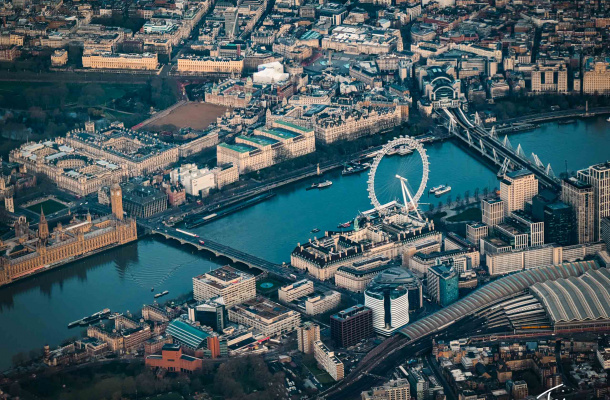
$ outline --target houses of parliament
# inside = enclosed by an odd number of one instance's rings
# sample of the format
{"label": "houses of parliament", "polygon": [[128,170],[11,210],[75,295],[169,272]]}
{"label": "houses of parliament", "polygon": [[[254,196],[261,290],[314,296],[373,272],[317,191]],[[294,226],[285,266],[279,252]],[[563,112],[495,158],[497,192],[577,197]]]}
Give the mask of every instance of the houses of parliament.
{"label": "houses of parliament", "polygon": [[112,213],[97,219],[92,219],[89,213],[84,219],[80,220],[74,217],[66,227],[59,223],[50,232],[48,223],[42,211],[37,231],[30,229],[29,224],[22,215],[14,222],[14,237],[4,241],[0,241],[0,286],[7,284],[22,278],[66,263],[92,254],[98,251],[127,243],[137,239],[137,228],[135,219],[124,218],[121,189],[116,183],[111,189],[111,199]]}

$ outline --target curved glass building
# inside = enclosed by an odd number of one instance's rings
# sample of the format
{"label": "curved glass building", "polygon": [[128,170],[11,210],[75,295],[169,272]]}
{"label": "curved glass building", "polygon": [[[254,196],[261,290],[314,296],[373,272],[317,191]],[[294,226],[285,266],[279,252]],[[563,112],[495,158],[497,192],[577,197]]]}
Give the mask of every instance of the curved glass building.
{"label": "curved glass building", "polygon": [[386,336],[390,335],[409,322],[409,290],[421,291],[421,284],[417,278],[410,272],[400,267],[395,267],[388,269],[376,276],[364,293],[365,295],[365,306],[369,307],[373,313],[373,329],[378,333]]}

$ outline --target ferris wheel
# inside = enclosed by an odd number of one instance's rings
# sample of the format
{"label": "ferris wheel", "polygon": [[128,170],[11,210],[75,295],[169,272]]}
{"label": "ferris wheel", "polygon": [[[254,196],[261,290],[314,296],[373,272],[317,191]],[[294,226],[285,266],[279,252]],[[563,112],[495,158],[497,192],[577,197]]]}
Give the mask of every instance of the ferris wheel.
{"label": "ferris wheel", "polygon": [[422,173],[421,182],[415,194],[412,194],[407,185],[407,179],[397,174],[395,177],[400,180],[401,187],[403,198],[403,206],[408,210],[414,210],[419,216],[418,207],[418,203],[425,190],[428,178],[429,170],[429,164],[426,152],[421,142],[409,136],[401,136],[390,141],[379,150],[372,163],[367,182],[368,186],[367,190],[372,204],[380,214],[384,214],[384,208],[378,199],[375,189],[375,176],[380,163],[385,156],[399,148],[410,153],[417,154],[421,160],[422,166]]}

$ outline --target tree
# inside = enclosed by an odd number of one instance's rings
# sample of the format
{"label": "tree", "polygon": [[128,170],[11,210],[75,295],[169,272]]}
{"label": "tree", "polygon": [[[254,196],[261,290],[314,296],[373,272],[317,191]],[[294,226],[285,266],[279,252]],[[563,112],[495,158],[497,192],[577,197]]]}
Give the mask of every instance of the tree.
{"label": "tree", "polygon": [[456,197],[456,204],[459,206],[461,203],[461,199],[462,201],[461,195],[458,194]]}
{"label": "tree", "polygon": [[435,207],[433,203],[429,203],[428,207],[428,211],[431,213],[433,212]]}
{"label": "tree", "polygon": [[477,188],[479,187],[475,188],[474,195],[475,199],[477,199],[478,201],[479,197],[479,188]]}
{"label": "tree", "polygon": [[464,194],[464,199],[466,204],[469,204],[470,202],[470,194],[469,190],[466,190]]}
{"label": "tree", "polygon": [[443,205],[442,201],[439,201],[437,207],[439,211],[441,211],[443,206]]}
{"label": "tree", "polygon": [[487,195],[488,197],[489,191],[488,187],[484,187],[483,191],[483,195],[486,199]]}
{"label": "tree", "polygon": [[448,196],[446,200],[446,203],[448,207],[450,207],[452,203],[452,197],[450,196]]}

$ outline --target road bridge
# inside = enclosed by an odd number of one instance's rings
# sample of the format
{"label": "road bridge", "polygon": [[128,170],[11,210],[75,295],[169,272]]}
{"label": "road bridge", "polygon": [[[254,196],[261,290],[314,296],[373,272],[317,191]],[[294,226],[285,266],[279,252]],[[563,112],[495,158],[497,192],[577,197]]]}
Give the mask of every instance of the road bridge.
{"label": "road bridge", "polygon": [[251,268],[257,268],[280,277],[287,279],[294,280],[289,269],[285,265],[273,263],[250,254],[219,243],[209,239],[200,237],[194,234],[188,234],[174,228],[158,224],[154,224],[140,220],[137,224],[146,229],[152,234],[157,234],[169,239],[175,240],[183,244],[187,244],[191,245],[199,250],[206,250],[218,257],[222,256],[229,259],[232,263],[241,263],[246,265]]}
{"label": "road bridge", "polygon": [[483,125],[479,117],[475,113],[475,121],[471,122],[460,108],[442,110],[448,121],[448,128],[450,132],[487,160],[500,167],[499,176],[503,175],[509,170],[526,169],[534,173],[541,184],[558,192],[561,188],[560,180],[556,178],[549,162],[546,168],[537,155],[533,153],[528,158],[519,144],[515,150],[506,135],[502,141],[497,136],[494,128],[488,131]]}

